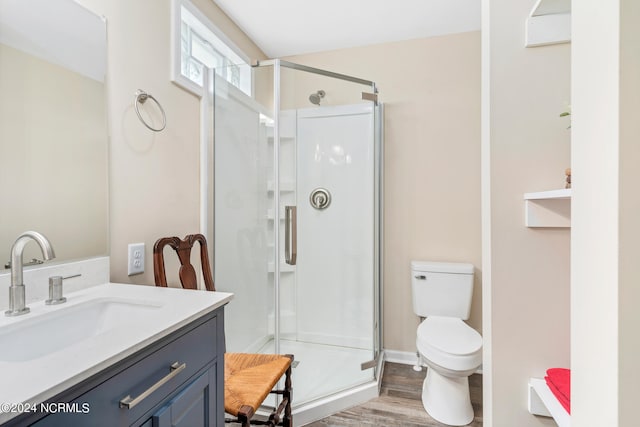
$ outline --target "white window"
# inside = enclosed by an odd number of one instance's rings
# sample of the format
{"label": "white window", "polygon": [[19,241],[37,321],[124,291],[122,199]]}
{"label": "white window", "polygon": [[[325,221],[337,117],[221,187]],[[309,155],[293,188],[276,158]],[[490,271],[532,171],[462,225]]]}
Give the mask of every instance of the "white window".
{"label": "white window", "polygon": [[172,31],[173,40],[172,79],[181,86],[199,95],[203,95],[204,77],[207,68],[212,68],[220,76],[250,96],[252,92],[252,80],[248,57],[240,50],[188,0],[174,0],[173,5],[174,14]]}

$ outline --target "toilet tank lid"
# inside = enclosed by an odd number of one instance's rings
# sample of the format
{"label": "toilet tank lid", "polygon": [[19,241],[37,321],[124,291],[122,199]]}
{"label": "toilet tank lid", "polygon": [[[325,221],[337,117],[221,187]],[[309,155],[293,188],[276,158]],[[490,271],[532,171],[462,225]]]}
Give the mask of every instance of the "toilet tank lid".
{"label": "toilet tank lid", "polygon": [[441,262],[417,261],[411,261],[411,267],[413,271],[426,272],[442,273],[465,274],[474,274],[474,268],[473,264],[467,263]]}

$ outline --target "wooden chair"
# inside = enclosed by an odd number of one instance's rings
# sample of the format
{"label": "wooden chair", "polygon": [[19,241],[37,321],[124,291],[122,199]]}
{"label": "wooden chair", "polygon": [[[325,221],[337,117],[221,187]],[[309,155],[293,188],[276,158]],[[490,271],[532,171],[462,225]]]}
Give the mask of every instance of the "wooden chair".
{"label": "wooden chair", "polygon": [[[224,353],[224,400],[225,412],[237,418],[224,421],[239,423],[244,427],[260,425],[292,427],[291,401],[292,393],[291,370],[294,355],[231,353]],[[181,239],[177,237],[168,237],[157,239],[153,250],[155,286],[167,287],[163,249],[168,245],[176,252],[180,261],[179,277],[183,288],[190,289],[197,289],[197,278],[195,269],[190,260],[192,248],[197,241],[200,245],[200,256],[205,286],[208,291],[215,291],[215,288],[210,267],[206,239],[202,234],[193,234]],[[282,402],[270,415],[267,421],[251,420],[255,413],[270,393],[282,395]],[[284,374],[285,382],[283,391],[273,389]]]}

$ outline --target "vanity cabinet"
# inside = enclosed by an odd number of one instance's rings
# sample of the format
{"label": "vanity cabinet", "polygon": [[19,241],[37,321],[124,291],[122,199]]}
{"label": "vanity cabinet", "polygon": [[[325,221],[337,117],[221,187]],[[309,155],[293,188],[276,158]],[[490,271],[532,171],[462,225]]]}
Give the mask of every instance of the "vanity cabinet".
{"label": "vanity cabinet", "polygon": [[19,417],[5,425],[34,425],[40,427],[85,426],[142,426],[146,427],[181,426],[195,427],[224,425],[223,379],[224,375],[224,327],[223,306],[159,340],[113,366],[107,368],[85,381],[61,393],[47,402],[57,404],[68,403],[65,409]]}
{"label": "vanity cabinet", "polygon": [[155,427],[183,427],[200,426],[221,425],[212,421],[212,416],[211,412],[214,408],[211,405],[215,392],[210,385],[215,384],[215,369],[209,369],[187,386],[176,397],[172,399],[148,420],[142,425],[147,425]]}

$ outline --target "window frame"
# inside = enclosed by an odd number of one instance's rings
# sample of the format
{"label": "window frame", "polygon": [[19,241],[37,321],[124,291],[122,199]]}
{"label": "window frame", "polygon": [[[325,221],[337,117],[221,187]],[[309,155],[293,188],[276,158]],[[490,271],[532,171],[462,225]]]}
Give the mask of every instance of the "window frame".
{"label": "window frame", "polygon": [[[190,0],[172,0],[171,21],[171,58],[170,77],[172,82],[201,98],[206,92],[207,86],[211,84],[206,79],[207,71],[204,72],[203,87],[182,74],[182,48],[181,44],[182,22],[182,9],[183,7],[199,21],[207,29],[213,33],[216,37],[249,66],[251,65],[251,58],[242,50],[201,11]],[[253,96],[254,86],[252,76],[249,82],[250,95],[247,96]],[[203,64],[205,70],[209,68]],[[198,37],[203,37],[199,33]],[[238,90],[243,90],[238,87]]]}

